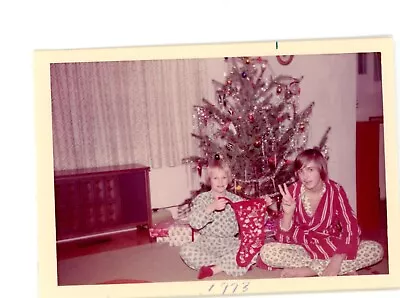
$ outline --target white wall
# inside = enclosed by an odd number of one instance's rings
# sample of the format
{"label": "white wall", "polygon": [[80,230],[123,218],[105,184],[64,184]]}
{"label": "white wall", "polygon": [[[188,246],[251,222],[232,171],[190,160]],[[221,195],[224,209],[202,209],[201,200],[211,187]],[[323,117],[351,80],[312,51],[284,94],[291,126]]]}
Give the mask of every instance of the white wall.
{"label": "white wall", "polygon": [[275,58],[273,66],[277,73],[286,73],[297,76],[305,75],[301,87],[301,99],[300,103],[303,107],[307,105],[312,101],[316,101],[312,117],[310,123],[310,128],[309,145],[312,146],[317,144],[328,126],[332,127],[328,141],[329,152],[330,158],[328,164],[329,174],[332,179],[342,184],[348,195],[352,207],[356,210],[356,164],[355,160],[356,112],[356,54],[344,54],[340,55],[328,55],[296,56],[291,64],[287,66],[279,66]]}
{"label": "white wall", "polygon": [[382,86],[381,81],[375,81],[374,78],[374,60],[373,62],[374,57],[373,53],[369,53],[366,55],[367,71],[365,74],[361,74],[357,75],[357,100],[358,104],[357,113],[357,121],[369,121],[369,117],[374,117],[383,116]]}
{"label": "white wall", "polygon": [[[275,74],[289,74],[293,76],[304,76],[301,86],[301,93],[300,106],[304,107],[312,101],[316,103],[311,120],[309,143],[311,147],[317,144],[328,126],[332,127],[328,142],[330,151],[329,170],[331,178],[342,184],[348,194],[351,205],[356,211],[355,140],[356,106],[356,54],[344,54],[340,55],[314,55],[296,56],[291,64],[287,66],[279,65],[275,57],[270,57],[270,62]],[[198,185],[197,175],[187,170],[185,166],[175,168],[160,169],[151,171],[151,192],[153,208],[158,208],[183,202],[188,196],[190,191]],[[223,74],[226,70],[224,62],[220,59],[207,63],[211,87],[211,79],[223,79]],[[205,91],[209,98],[211,89]]]}

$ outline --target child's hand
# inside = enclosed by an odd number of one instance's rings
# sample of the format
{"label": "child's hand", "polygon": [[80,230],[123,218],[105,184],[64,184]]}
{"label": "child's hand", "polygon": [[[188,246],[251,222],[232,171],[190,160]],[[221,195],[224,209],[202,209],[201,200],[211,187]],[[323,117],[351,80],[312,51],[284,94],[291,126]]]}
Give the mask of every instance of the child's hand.
{"label": "child's hand", "polygon": [[291,195],[286,184],[284,184],[284,188],[280,185],[278,185],[280,193],[281,193],[282,197],[282,208],[284,213],[291,215],[293,214],[296,207],[296,203],[292,196]]}
{"label": "child's hand", "polygon": [[214,210],[218,210],[219,211],[225,209],[225,207],[228,201],[226,199],[222,198],[217,198],[213,203],[215,207]]}
{"label": "child's hand", "polygon": [[269,206],[273,204],[273,201],[268,194],[262,197],[266,202],[266,205]]}
{"label": "child's hand", "polygon": [[222,198],[216,198],[207,208],[208,212],[210,213],[214,211],[220,211],[224,209],[228,201],[226,199]]}

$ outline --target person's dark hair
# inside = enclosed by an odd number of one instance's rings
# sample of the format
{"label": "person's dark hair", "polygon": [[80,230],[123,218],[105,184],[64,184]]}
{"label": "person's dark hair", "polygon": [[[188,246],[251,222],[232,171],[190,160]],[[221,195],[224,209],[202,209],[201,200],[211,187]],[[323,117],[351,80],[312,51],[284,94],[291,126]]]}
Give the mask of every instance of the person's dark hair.
{"label": "person's dark hair", "polygon": [[294,170],[297,176],[298,171],[302,169],[305,166],[312,161],[314,161],[318,166],[321,179],[324,180],[328,179],[328,172],[327,161],[318,148],[314,148],[310,149],[307,149],[300,153],[296,158],[294,162]]}

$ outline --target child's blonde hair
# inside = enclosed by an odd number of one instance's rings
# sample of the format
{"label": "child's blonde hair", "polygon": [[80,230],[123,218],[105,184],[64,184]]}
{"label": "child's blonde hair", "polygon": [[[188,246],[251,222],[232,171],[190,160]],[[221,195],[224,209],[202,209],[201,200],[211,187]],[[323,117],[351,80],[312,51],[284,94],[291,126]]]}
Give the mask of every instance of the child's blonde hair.
{"label": "child's blonde hair", "polygon": [[209,186],[211,185],[211,181],[210,174],[214,169],[219,169],[223,170],[226,174],[228,178],[228,183],[229,185],[232,181],[232,174],[229,163],[221,159],[212,159],[212,160],[208,162],[208,167],[205,179],[205,184]]}

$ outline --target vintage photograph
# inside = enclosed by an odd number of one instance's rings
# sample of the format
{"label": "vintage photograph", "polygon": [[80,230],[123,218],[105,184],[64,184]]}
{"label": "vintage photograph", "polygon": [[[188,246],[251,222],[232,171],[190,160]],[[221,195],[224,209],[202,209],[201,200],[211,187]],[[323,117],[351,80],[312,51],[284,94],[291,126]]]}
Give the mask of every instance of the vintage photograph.
{"label": "vintage photograph", "polygon": [[145,59],[118,59],[106,61],[48,61],[48,106],[51,111],[51,180],[48,189],[54,195],[45,199],[54,201],[46,207],[47,224],[54,227],[48,243],[54,250],[57,287],[130,284],[148,285],[164,283],[209,281],[207,294],[226,294],[212,292],[218,285],[211,282],[229,280],[244,294],[253,280],[338,277],[352,279],[362,276],[389,276],[388,224],[387,157],[385,150],[387,110],[384,106],[382,77],[384,52],[373,50],[284,55],[272,55],[270,51],[249,51],[247,55],[226,54],[203,58],[194,57]]}

